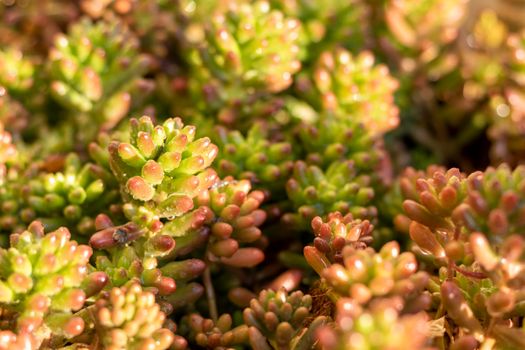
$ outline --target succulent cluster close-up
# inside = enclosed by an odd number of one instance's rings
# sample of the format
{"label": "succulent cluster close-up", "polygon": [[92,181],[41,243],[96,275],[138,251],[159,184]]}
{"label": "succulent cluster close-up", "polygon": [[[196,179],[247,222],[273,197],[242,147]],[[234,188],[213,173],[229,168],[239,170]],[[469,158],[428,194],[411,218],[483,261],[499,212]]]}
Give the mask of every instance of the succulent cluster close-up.
{"label": "succulent cluster close-up", "polygon": [[0,350],[514,350],[525,349],[525,1],[513,0],[0,0]]}

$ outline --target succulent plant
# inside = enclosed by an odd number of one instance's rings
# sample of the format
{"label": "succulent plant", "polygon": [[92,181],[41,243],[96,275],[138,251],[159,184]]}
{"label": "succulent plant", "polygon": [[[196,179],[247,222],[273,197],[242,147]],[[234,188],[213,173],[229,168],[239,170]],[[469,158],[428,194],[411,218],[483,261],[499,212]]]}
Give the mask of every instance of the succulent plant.
{"label": "succulent plant", "polygon": [[377,213],[377,209],[370,204],[374,196],[374,190],[370,186],[370,175],[359,175],[353,161],[345,161],[335,162],[324,172],[318,167],[313,165],[309,166],[301,160],[295,163],[292,178],[287,182],[286,189],[289,198],[297,212],[288,214],[283,219],[299,227],[305,227],[316,216],[324,216],[331,212],[339,211],[343,214],[351,213],[355,218],[374,219]]}
{"label": "succulent plant", "polygon": [[[258,1],[251,3],[240,1],[235,1],[228,4],[226,10],[212,15],[211,20],[206,23],[201,23],[202,27],[195,26],[187,30],[187,38],[196,48],[189,61],[201,70],[200,74],[203,79],[213,78],[225,85],[238,85],[242,87],[271,92],[278,92],[285,89],[291,85],[293,74],[299,70],[301,65],[298,59],[299,48],[297,44],[301,25],[297,19],[286,17],[282,12],[272,9],[269,3],[265,1]],[[277,63],[270,68],[269,63]]]}
{"label": "succulent plant", "polygon": [[322,316],[312,321],[308,327],[305,326],[305,321],[310,316],[309,312],[311,308],[312,300],[310,296],[298,291],[288,294],[283,288],[276,292],[272,290],[263,290],[256,299],[252,299],[249,307],[244,310],[243,315],[244,321],[248,327],[248,334],[250,345],[255,349],[274,349],[278,348],[287,349],[305,349],[313,346],[314,341],[313,333],[327,320]]}
{"label": "succulent plant", "polygon": [[[468,48],[463,51],[464,61],[462,72],[466,80],[464,89],[466,97],[474,99],[480,99],[487,95],[492,88],[501,84],[507,76],[504,67],[500,62],[505,59],[497,56],[506,54],[505,45],[505,41],[508,34],[508,29],[495,12],[490,10],[485,10],[480,14],[479,18],[475,23],[472,30],[472,41],[471,48]],[[477,62],[471,62],[474,58]]]}
{"label": "succulent plant", "polygon": [[153,293],[142,290],[140,285],[131,281],[126,286],[111,289],[106,296],[100,299],[95,303],[93,311],[96,333],[102,345],[108,349],[138,349],[149,348],[157,350],[167,350],[173,342],[175,337],[169,329],[162,327],[166,318],[156,301]]}
{"label": "succulent plant", "polygon": [[408,233],[411,219],[406,216],[403,207],[404,200],[410,200],[419,201],[419,195],[417,183],[420,179],[424,179],[431,178],[433,174],[437,171],[445,172],[447,170],[435,165],[430,165],[424,170],[417,170],[411,167],[406,168],[395,180],[391,188],[385,196],[380,200],[382,201],[379,206],[382,213],[390,216],[395,227],[399,232]]}
{"label": "succulent plant", "polygon": [[213,185],[217,177],[216,173],[209,167],[217,155],[217,147],[207,138],[195,139],[195,126],[185,126],[179,118],[166,120],[162,125],[155,126],[150,118],[145,116],[139,119],[132,119],[130,123],[131,129],[129,142],[122,142],[114,141],[109,144],[110,162],[111,168],[120,184],[128,205],[124,208],[130,218],[150,227],[155,231],[159,229],[162,224],[160,219],[179,216],[194,208],[192,199]]}
{"label": "succulent plant", "polygon": [[227,177],[196,198],[196,204],[201,207],[205,206],[211,210],[210,216],[206,221],[210,226],[211,235],[208,244],[208,259],[217,260],[225,264],[241,267],[252,267],[264,259],[264,254],[260,249],[243,247],[245,245],[256,241],[262,236],[259,228],[266,218],[266,213],[259,207],[264,199],[264,194],[259,191],[251,191],[250,181],[245,180],[235,181],[232,177]]}
{"label": "succulent plant", "polygon": [[525,12],[519,1],[417,0],[241,0],[179,1],[90,0],[2,0],[0,12],[0,350],[196,349],[235,350],[377,349],[510,350],[525,348],[525,249],[524,228],[525,152]]}
{"label": "succulent plant", "polygon": [[347,246],[353,246],[359,249],[365,249],[372,241],[372,235],[373,225],[367,220],[354,220],[351,214],[346,214],[344,217],[340,212],[329,213],[325,223],[321,217],[315,217],[312,221],[312,228],[316,237],[313,241],[313,247],[305,247],[305,255],[308,262],[307,250],[315,249],[316,251],[310,253],[318,255],[330,263],[343,263],[342,250]]}
{"label": "succulent plant", "polygon": [[120,287],[132,279],[153,290],[160,295],[166,295],[172,293],[176,287],[174,279],[168,276],[164,276],[158,266],[157,256],[169,254],[175,245],[173,238],[165,235],[156,235],[152,237],[144,238],[148,231],[131,222],[116,227],[108,216],[101,214],[95,219],[95,226],[99,231],[91,236],[90,245],[97,249],[107,249],[107,254],[101,253],[96,255],[95,265],[97,270],[107,272],[111,286]]}
{"label": "succulent plant", "polygon": [[67,156],[64,162],[63,171],[54,173],[43,173],[33,179],[25,186],[21,188],[21,196],[25,199],[21,206],[22,220],[26,221],[30,218],[39,220],[49,229],[55,229],[65,224],[74,229],[74,234],[84,234],[91,233],[94,229],[94,220],[96,215],[102,212],[112,212],[117,215],[119,211],[119,196],[117,184],[108,171],[95,164],[86,164],[82,166],[80,160],[76,154],[72,153]]}
{"label": "succulent plant", "polygon": [[200,347],[208,349],[216,349],[218,350],[231,348],[232,346],[236,346],[246,344],[248,339],[248,327],[244,325],[232,328],[232,317],[228,314],[222,314],[216,322],[211,319],[206,319],[198,314],[190,314],[182,320],[182,325],[187,328],[188,338],[191,339]]}
{"label": "succulent plant", "polygon": [[[42,80],[37,71],[41,68],[37,58],[31,56],[25,53],[19,48],[9,47],[0,51],[0,77],[0,120],[10,132],[20,133],[27,129],[31,129],[32,125],[29,122],[29,117],[35,125],[43,116],[42,110],[45,106],[45,94],[41,91]],[[33,98],[29,100],[24,97],[28,94],[32,94]]]}
{"label": "succulent plant", "polygon": [[487,133],[488,136],[491,141],[490,157],[494,165],[506,163],[510,166],[515,166],[519,164],[523,153],[523,146],[521,140],[523,133],[523,113],[521,107],[525,101],[525,97],[519,88],[510,87],[505,89],[502,94],[498,94],[491,97],[488,115],[489,114],[493,116],[493,121]]}
{"label": "succulent plant", "polygon": [[138,43],[132,32],[126,29],[124,24],[115,21],[109,22],[102,21],[94,23],[86,19],[71,27],[68,35],[59,34],[55,39],[55,45],[49,54],[51,83],[51,91],[56,100],[78,114],[77,119],[84,114],[88,115],[87,120],[79,120],[81,126],[90,127],[94,123],[107,126],[115,125],[128,111],[130,104],[130,96],[127,90],[132,82],[144,73],[147,63],[146,58],[138,53]]}
{"label": "succulent plant", "polygon": [[249,130],[245,137],[237,130],[230,131],[222,127],[217,128],[217,132],[216,143],[221,151],[218,154],[215,167],[219,175],[223,177],[227,175],[240,179],[246,179],[251,181],[255,186],[265,188],[282,188],[292,171],[294,158],[291,144],[287,142],[272,142],[270,138],[269,131],[264,129],[263,125],[254,125]]}
{"label": "succulent plant", "polygon": [[368,19],[370,12],[366,4],[360,1],[351,1],[343,3],[338,1],[331,1],[319,2],[304,0],[272,0],[271,4],[285,13],[298,18],[302,22],[304,35],[304,44],[308,49],[304,54],[307,58],[314,57],[319,49],[341,45],[356,51],[362,49],[370,38],[367,18]]}
{"label": "succulent plant", "polygon": [[455,209],[453,215],[463,226],[471,232],[477,231],[485,233],[495,244],[501,243],[502,238],[517,233],[521,232],[520,211],[521,206],[519,195],[525,173],[525,169],[521,166],[512,171],[505,165],[502,165],[497,168],[489,168],[483,173],[477,172],[470,175],[467,180],[468,186],[468,195],[464,203]]}
{"label": "succulent plant", "polygon": [[[51,337],[61,337],[70,338],[82,333],[84,326],[83,320],[72,313],[82,308],[86,298],[86,292],[81,288],[83,283],[88,277],[87,264],[92,253],[91,247],[79,245],[74,241],[70,241],[71,236],[68,230],[63,227],[45,235],[44,228],[40,222],[34,221],[25,232],[11,235],[11,247],[7,249],[0,248],[1,261],[0,282],[2,307],[18,313],[16,320],[17,329],[21,332],[35,333],[36,340],[39,344]],[[87,284],[86,288],[93,288]]]}
{"label": "succulent plant", "polygon": [[336,321],[339,326],[336,330],[326,327],[320,330],[319,335],[320,344],[327,349],[363,350],[368,349],[378,350],[386,348],[391,349],[410,349],[414,350],[423,349],[427,339],[428,326],[424,314],[406,315],[400,315],[397,309],[388,303],[379,305],[371,310],[362,310],[350,297],[339,301],[337,305],[337,316]]}
{"label": "succulent plant", "polygon": [[0,331],[0,350],[18,350],[33,349],[37,348],[34,338],[31,334],[26,332],[18,334],[12,333],[14,332],[7,330],[3,330],[5,331]]}
{"label": "succulent plant", "polygon": [[523,51],[525,47],[525,31],[523,30],[518,33],[512,33],[507,40],[507,44],[511,51],[511,77],[517,84],[522,85],[525,83],[524,70],[525,72],[525,59],[523,56]]}
{"label": "succulent plant", "polygon": [[358,250],[350,246],[344,248],[342,254],[344,265],[338,264],[329,265],[320,272],[322,276],[333,290],[343,296],[349,297],[359,303],[367,303],[374,297],[381,297],[395,295],[410,298],[410,294],[419,298],[425,295],[419,295],[424,289],[429,277],[423,272],[417,272],[417,264],[415,256],[411,252],[400,253],[398,242],[389,242],[382,247],[377,254],[370,248]]}
{"label": "succulent plant", "polygon": [[299,131],[302,144],[307,154],[306,160],[310,163],[315,164],[323,168],[328,167],[332,162],[348,159],[353,160],[359,170],[370,174],[379,169],[381,165],[381,161],[386,155],[380,141],[372,135],[362,123],[357,123],[349,117],[342,118],[338,118],[333,115],[327,115],[321,114],[314,123],[305,123],[299,127]]}
{"label": "succulent plant", "polygon": [[436,261],[443,261],[447,255],[447,247],[450,248],[449,254],[453,254],[458,241],[465,241],[460,229],[453,220],[453,212],[461,203],[467,195],[466,177],[456,167],[445,172],[441,170],[435,171],[431,178],[417,180],[417,191],[420,197],[415,200],[408,199],[404,201],[403,207],[407,215],[412,221],[409,228],[410,236],[418,245],[425,254],[431,254]]}
{"label": "succulent plant", "polygon": [[86,13],[93,18],[99,18],[103,16],[103,14],[108,12],[112,10],[121,15],[124,15],[128,13],[132,10],[134,5],[132,1],[126,0],[81,0],[80,4],[82,11]]}
{"label": "succulent plant", "polygon": [[12,142],[12,137],[10,133],[4,129],[4,124],[0,123],[0,175],[3,183],[7,171],[6,167],[6,163],[11,163],[16,160],[17,152],[15,145]]}
{"label": "succulent plant", "polygon": [[2,68],[0,68],[0,86],[12,93],[17,94],[17,95],[26,91],[32,87],[34,82],[35,67],[30,60],[23,56],[23,53],[19,50],[13,49],[9,49],[4,51],[0,51],[0,64]]}
{"label": "succulent plant", "polygon": [[[389,36],[394,39],[394,44],[407,56],[407,60],[414,59],[422,63],[427,63],[435,59],[446,45],[455,41],[459,35],[462,21],[467,10],[467,1],[461,0],[455,0],[437,1],[433,0],[400,2],[393,0],[385,1],[384,17],[389,30]],[[406,63],[401,69],[409,68],[410,64]]]}
{"label": "succulent plant", "polygon": [[[331,51],[323,52],[316,63],[309,78],[303,77],[298,79],[297,86],[299,92],[319,110],[333,114],[340,118],[358,120],[367,128],[371,135],[379,135],[396,127],[399,123],[399,111],[394,102],[394,93],[398,86],[398,82],[390,76],[388,68],[383,64],[375,65],[374,55],[370,52],[364,51],[355,56],[345,49],[338,48]],[[358,118],[365,115],[367,118]]]}

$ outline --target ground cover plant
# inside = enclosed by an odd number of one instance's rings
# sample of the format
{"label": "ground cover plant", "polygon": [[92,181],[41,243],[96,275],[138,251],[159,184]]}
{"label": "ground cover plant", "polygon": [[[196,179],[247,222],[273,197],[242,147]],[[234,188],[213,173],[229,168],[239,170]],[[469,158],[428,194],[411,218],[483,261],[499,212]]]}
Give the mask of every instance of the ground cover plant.
{"label": "ground cover plant", "polygon": [[525,350],[525,165],[525,73],[525,6],[518,0],[485,1],[451,0],[77,0],[0,0],[0,350],[60,349],[65,350],[182,350],[186,349],[325,350]]}

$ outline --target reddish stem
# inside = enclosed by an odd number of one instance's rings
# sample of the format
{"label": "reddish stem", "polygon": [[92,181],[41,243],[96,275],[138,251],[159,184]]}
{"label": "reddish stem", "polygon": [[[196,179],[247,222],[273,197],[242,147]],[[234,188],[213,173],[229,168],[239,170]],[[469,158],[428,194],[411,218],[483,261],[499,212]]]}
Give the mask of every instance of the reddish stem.
{"label": "reddish stem", "polygon": [[454,266],[454,269],[465,276],[477,279],[483,279],[487,278],[487,275],[485,273],[481,272],[479,272],[469,271],[457,266]]}

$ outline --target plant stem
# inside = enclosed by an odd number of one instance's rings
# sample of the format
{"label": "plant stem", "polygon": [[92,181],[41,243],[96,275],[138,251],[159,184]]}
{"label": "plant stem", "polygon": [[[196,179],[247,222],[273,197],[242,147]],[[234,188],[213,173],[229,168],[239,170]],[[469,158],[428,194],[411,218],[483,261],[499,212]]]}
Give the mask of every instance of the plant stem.
{"label": "plant stem", "polygon": [[206,291],[206,295],[208,303],[210,315],[211,319],[216,322],[218,318],[218,314],[215,295],[213,284],[211,278],[211,272],[209,266],[209,260],[206,263],[207,266],[204,271],[203,276],[203,283]]}

